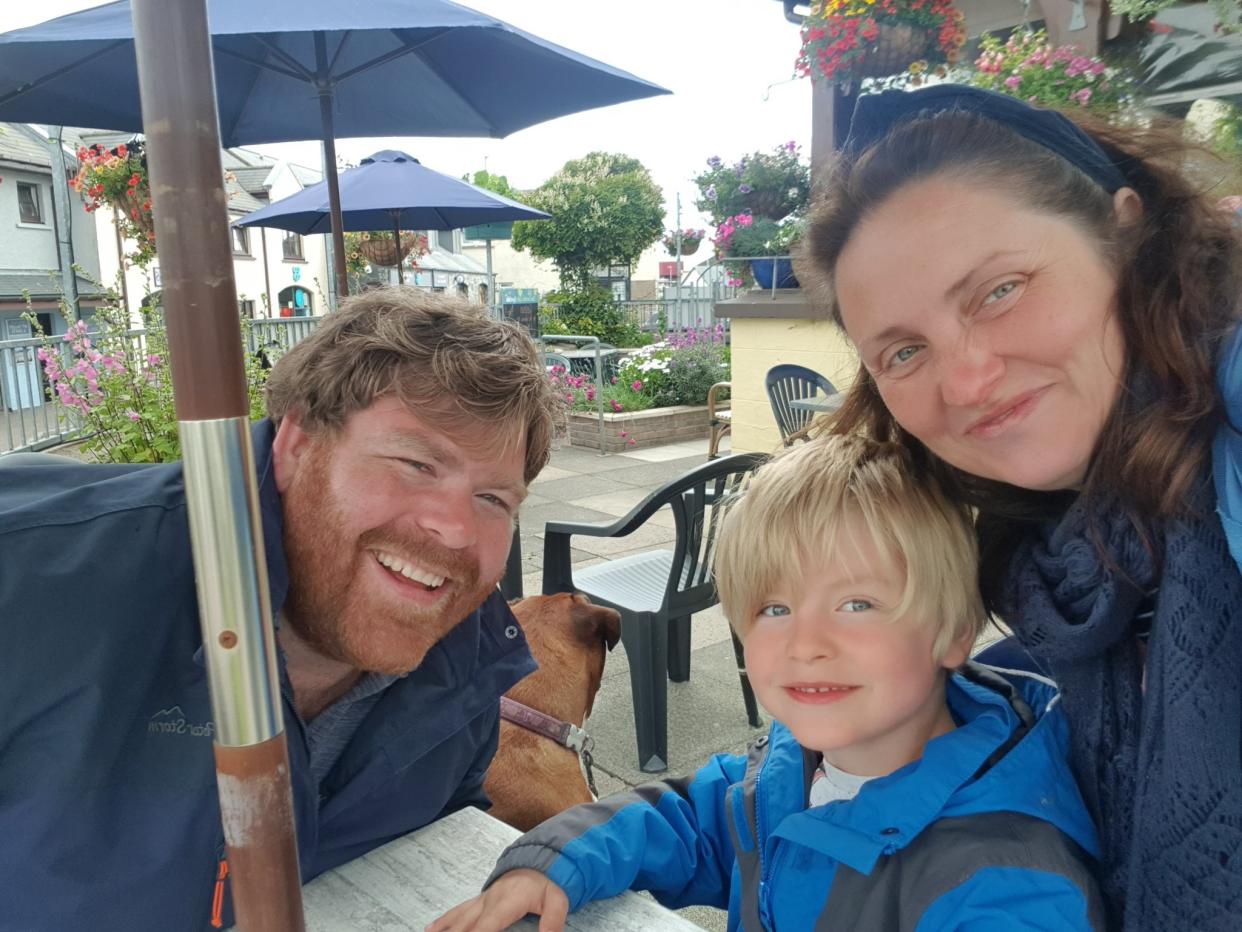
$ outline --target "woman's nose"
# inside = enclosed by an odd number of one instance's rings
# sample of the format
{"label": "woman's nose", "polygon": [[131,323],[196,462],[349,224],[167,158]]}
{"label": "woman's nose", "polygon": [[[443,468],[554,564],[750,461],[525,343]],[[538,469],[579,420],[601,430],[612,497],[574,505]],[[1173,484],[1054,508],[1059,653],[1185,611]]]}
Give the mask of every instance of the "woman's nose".
{"label": "woman's nose", "polygon": [[1004,362],[1000,356],[987,347],[976,343],[965,343],[941,354],[939,370],[941,395],[946,405],[957,407],[969,407],[981,405],[989,401],[1004,372]]}

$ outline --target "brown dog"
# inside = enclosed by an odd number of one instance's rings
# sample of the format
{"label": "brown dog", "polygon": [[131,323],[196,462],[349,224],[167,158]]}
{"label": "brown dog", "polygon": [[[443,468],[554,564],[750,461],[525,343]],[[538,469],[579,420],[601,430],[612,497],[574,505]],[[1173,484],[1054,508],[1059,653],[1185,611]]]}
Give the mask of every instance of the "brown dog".
{"label": "brown dog", "polygon": [[[540,669],[515,685],[507,694],[509,698],[565,722],[582,728],[601,682],[606,652],[614,647],[620,638],[620,616],[614,609],[593,605],[584,595],[563,593],[550,596],[534,596],[511,603],[511,608],[521,624]],[[572,805],[593,800],[577,753],[535,732],[502,719],[498,750],[486,777],[485,790],[493,802],[490,814],[524,832]]]}

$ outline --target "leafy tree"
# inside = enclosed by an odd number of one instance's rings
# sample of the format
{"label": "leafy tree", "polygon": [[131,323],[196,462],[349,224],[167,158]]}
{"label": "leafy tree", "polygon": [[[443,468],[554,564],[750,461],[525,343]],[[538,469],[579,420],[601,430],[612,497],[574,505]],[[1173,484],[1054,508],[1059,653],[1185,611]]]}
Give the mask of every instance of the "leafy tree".
{"label": "leafy tree", "polygon": [[463,180],[502,196],[523,203],[523,193],[511,188],[506,176],[492,174],[484,170],[474,172],[473,176],[464,175]]}
{"label": "leafy tree", "polygon": [[570,162],[538,188],[525,194],[522,202],[553,215],[551,220],[516,222],[512,246],[556,263],[564,290],[583,292],[591,289],[593,269],[613,265],[629,265],[662,236],[664,224],[663,194],[639,160],[621,154],[594,152]]}

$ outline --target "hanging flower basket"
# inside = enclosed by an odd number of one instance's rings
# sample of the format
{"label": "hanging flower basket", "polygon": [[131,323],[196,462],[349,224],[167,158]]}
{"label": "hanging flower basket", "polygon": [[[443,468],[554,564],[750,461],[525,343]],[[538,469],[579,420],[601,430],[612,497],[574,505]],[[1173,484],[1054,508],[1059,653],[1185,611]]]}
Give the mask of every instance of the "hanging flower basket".
{"label": "hanging flower basket", "polygon": [[668,254],[674,256],[680,255],[685,256],[693,255],[698,249],[707,232],[702,229],[687,229],[681,231],[680,252],[678,250],[678,233],[674,231],[666,232],[661,240]]}
{"label": "hanging flower basket", "polygon": [[742,201],[753,217],[781,220],[789,213],[789,208],[787,195],[785,191],[762,190],[756,189],[742,195]]}
{"label": "hanging flower basket", "polygon": [[359,245],[361,251],[372,264],[383,266],[395,267],[419,246],[420,237],[415,232],[403,231],[400,236],[400,250],[396,245],[391,234],[373,233],[368,237],[365,233]]}
{"label": "hanging flower basket", "polygon": [[948,0],[814,0],[809,13],[804,17],[801,32],[802,48],[795,67],[798,73],[830,84],[847,85],[865,78],[883,78],[909,71],[919,75],[931,65],[939,66],[938,73],[957,62],[967,39],[964,15]]}
{"label": "hanging flower basket", "polygon": [[130,224],[145,236],[154,236],[153,214],[150,209],[150,193],[144,190],[147,185],[129,187],[123,198],[123,203],[119,206],[129,219]]}
{"label": "hanging flower basket", "polygon": [[903,72],[914,62],[924,59],[928,55],[931,36],[926,29],[919,29],[907,23],[878,23],[877,28],[878,32],[875,42],[865,52],[856,68],[857,75],[861,77],[885,77]]}

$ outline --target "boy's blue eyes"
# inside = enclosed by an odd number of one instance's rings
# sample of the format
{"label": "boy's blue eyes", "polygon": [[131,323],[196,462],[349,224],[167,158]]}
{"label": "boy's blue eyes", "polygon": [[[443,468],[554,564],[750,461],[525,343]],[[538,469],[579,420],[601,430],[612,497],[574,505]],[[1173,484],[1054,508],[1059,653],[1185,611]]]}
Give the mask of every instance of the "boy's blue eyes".
{"label": "boy's blue eyes", "polygon": [[[837,610],[850,613],[867,612],[875,607],[873,603],[866,599],[849,599],[842,603]],[[770,603],[761,607],[758,612],[759,615],[770,617],[781,617],[791,614],[791,609],[786,605],[779,603]]]}
{"label": "boy's blue eyes", "polygon": [[769,604],[761,607],[758,614],[773,617],[788,615],[790,611],[788,607],[782,604]]}
{"label": "boy's blue eyes", "polygon": [[873,604],[867,600],[863,599],[850,599],[843,603],[840,610],[848,612],[862,612],[867,611],[873,608]]}

